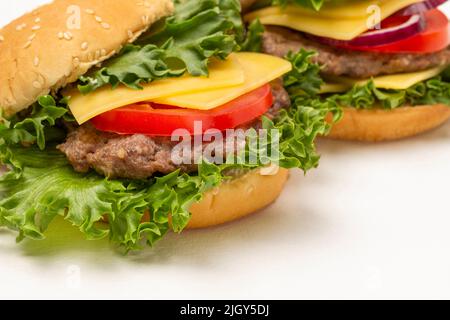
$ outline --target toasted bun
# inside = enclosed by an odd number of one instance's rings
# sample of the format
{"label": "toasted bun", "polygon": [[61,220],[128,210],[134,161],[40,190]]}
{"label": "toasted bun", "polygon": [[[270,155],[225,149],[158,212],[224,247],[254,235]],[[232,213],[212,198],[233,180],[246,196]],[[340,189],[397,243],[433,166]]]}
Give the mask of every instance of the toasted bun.
{"label": "toasted bun", "polygon": [[260,170],[255,170],[247,174],[223,184],[214,190],[207,193],[201,202],[193,205],[191,209],[192,217],[188,228],[203,228],[217,225],[229,222],[243,217],[264,208],[276,200],[282,191],[289,174],[287,169],[277,168],[277,171],[267,174]]}
{"label": "toasted bun", "polygon": [[9,116],[25,109],[41,96],[75,81],[90,68],[115,54],[127,43],[132,42],[155,22],[173,12],[173,4],[171,0],[56,0],[50,4],[45,5],[19,18],[0,30],[0,105]]}
{"label": "toasted bun", "polygon": [[335,139],[375,142],[401,139],[422,133],[438,127],[450,118],[450,107],[443,105],[404,107],[392,110],[384,110],[380,109],[370,110],[358,110],[354,108],[344,108],[344,116],[341,122],[334,125],[330,133],[327,137]]}

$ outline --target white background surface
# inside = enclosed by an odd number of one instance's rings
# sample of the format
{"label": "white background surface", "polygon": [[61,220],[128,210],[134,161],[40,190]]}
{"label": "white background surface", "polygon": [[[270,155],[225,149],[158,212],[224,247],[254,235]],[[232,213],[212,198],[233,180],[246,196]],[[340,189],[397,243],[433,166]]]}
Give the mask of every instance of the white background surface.
{"label": "white background surface", "polygon": [[[171,235],[155,249],[124,257],[110,250],[107,241],[94,243],[81,240],[74,231],[61,225],[55,226],[50,233],[51,245],[47,242],[15,244],[13,234],[5,230],[0,230],[0,298],[140,298],[155,299],[178,298],[276,298],[450,298],[450,122],[440,129],[410,140],[376,145],[326,141],[319,141],[319,148],[323,156],[320,168],[304,177],[300,172],[293,173],[285,192],[276,204],[263,212],[236,223],[209,230],[186,232],[181,235]],[[0,1],[0,26],[43,0],[21,1]]]}

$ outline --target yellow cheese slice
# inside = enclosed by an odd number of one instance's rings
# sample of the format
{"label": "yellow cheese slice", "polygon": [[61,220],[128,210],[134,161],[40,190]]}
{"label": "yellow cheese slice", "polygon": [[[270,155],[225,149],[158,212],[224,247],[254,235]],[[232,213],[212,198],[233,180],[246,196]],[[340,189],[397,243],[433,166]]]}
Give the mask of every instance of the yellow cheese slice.
{"label": "yellow cheese slice", "polygon": [[351,19],[366,18],[374,13],[375,5],[383,11],[386,11],[385,16],[389,16],[393,13],[414,3],[422,2],[424,0],[359,0],[352,3],[344,2],[326,3],[319,11],[309,8],[297,5],[289,5],[284,8],[279,6],[275,6],[269,7],[247,14],[245,18],[249,20],[253,20],[257,17],[264,15],[274,15],[286,13],[303,16],[307,15],[320,18],[345,19]]}
{"label": "yellow cheese slice", "polygon": [[418,0],[364,0],[349,4],[333,5],[328,5],[318,12],[310,9],[306,9],[299,6],[291,5],[285,8],[277,7],[270,7],[253,12],[245,16],[245,21],[251,21],[257,19],[261,20],[261,24],[282,26],[318,36],[326,37],[341,40],[352,40],[368,30],[373,28],[382,20],[390,16],[397,11],[410,5],[422,1]]}
{"label": "yellow cheese slice", "polygon": [[319,93],[321,94],[334,93],[339,93],[348,91],[351,87],[345,84],[330,83],[326,83],[322,85]]}
{"label": "yellow cheese slice", "polygon": [[196,93],[181,95],[177,95],[153,100],[153,102],[186,108],[205,110],[209,110],[218,107],[227,103],[280,77],[292,69],[291,63],[283,59],[259,53],[242,53],[235,54],[244,70],[246,80],[244,84],[239,86],[217,90],[212,90],[205,92]]}
{"label": "yellow cheese slice", "polygon": [[87,95],[83,95],[76,89],[64,92],[64,96],[70,96],[69,107],[78,123],[81,124],[86,122],[96,116],[105,112],[124,106],[135,103],[178,94],[197,92],[201,92],[207,90],[230,87],[243,84],[245,80],[244,72],[236,57],[232,55],[225,61],[214,61],[209,68],[210,73],[208,77],[200,77],[184,76],[180,78],[175,78],[160,80],[147,84],[143,84],[144,90],[136,90],[121,86],[113,90],[109,87],[105,87],[97,90]]}
{"label": "yellow cheese slice", "polygon": [[[405,90],[418,83],[427,80],[436,76],[443,72],[446,67],[439,67],[431,69],[412,73],[407,73],[375,77],[372,79],[374,83],[377,88],[384,89]],[[331,83],[336,84],[342,85],[341,90],[343,91],[333,91],[336,92],[341,92],[346,91],[345,86],[349,89],[356,85],[363,85],[367,83],[370,79],[363,80],[344,77],[326,76],[326,80]],[[331,87],[323,87],[330,90]],[[337,86],[333,89],[339,89]]]}

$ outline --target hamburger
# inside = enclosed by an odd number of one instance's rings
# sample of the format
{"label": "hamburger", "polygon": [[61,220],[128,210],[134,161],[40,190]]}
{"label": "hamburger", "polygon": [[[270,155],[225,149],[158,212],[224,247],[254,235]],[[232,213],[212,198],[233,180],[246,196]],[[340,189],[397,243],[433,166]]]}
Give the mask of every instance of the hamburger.
{"label": "hamburger", "polygon": [[328,137],[347,140],[376,141],[393,140],[412,136],[440,126],[450,118],[450,79],[447,69],[450,63],[449,34],[449,23],[447,18],[437,7],[447,1],[434,1],[406,0],[398,1],[388,0],[340,1],[313,0],[295,1],[248,1],[244,4],[249,8],[245,20],[249,22],[259,20],[265,27],[261,48],[263,52],[284,58],[290,51],[296,52],[301,49],[314,53],[310,60],[319,65],[323,83],[317,87],[317,94],[321,95],[322,101],[333,108],[339,107],[342,114],[340,121],[335,123]]}
{"label": "hamburger", "polygon": [[152,0],[140,1],[116,0],[56,0],[21,17],[0,29],[0,116],[0,159],[7,170],[0,179],[0,225],[17,231],[19,239],[39,240],[45,238],[47,227],[60,215],[91,240],[109,237],[112,243],[129,250],[151,246],[169,231],[180,232],[186,228],[208,227],[234,220],[266,207],[279,196],[288,177],[288,169],[297,168],[306,171],[317,166],[319,158],[315,150],[314,139],[329,129],[325,114],[310,108],[297,106],[286,91],[283,80],[289,77],[291,82],[300,81],[303,71],[293,66],[291,61],[260,53],[245,52],[253,47],[254,37],[243,30],[239,0],[204,0],[188,1]]}

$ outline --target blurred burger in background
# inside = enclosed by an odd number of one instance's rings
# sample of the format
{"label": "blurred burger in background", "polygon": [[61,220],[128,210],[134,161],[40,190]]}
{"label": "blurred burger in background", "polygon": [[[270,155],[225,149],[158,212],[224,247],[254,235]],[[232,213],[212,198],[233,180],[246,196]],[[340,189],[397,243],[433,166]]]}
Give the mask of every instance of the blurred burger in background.
{"label": "blurred burger in background", "polygon": [[413,0],[390,0],[338,1],[314,0],[280,1],[242,1],[248,13],[244,16],[247,22],[259,20],[265,27],[261,49],[266,53],[281,57],[301,49],[314,53],[311,60],[320,65],[320,73],[324,81],[318,92],[325,101],[343,108],[342,120],[335,124],[329,136],[338,139],[372,141],[394,140],[411,136],[437,127],[450,118],[450,79],[447,70],[450,63],[449,36],[449,20],[437,7],[448,1],[442,0],[421,1]]}

